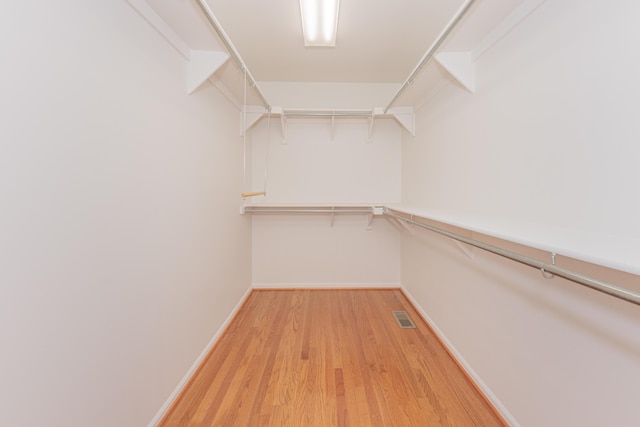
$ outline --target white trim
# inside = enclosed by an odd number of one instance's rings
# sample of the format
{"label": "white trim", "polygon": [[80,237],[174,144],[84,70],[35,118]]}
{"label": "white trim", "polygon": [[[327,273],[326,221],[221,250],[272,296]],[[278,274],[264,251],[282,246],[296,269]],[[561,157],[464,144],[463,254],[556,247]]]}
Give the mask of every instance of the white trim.
{"label": "white trim", "polygon": [[184,41],[145,0],[126,0],[151,26],[173,46],[185,59],[189,60],[191,55],[191,50]]}
{"label": "white trim", "polygon": [[479,42],[473,49],[471,53],[472,61],[475,61],[522,22],[541,5],[547,0],[525,0],[510,14],[494,27],[494,29]]}
{"label": "white trim", "polygon": [[404,286],[400,286],[400,290],[422,316],[456,360],[478,387],[491,402],[497,410],[511,427],[520,427],[519,423],[487,385],[464,358],[433,320],[422,308],[415,299]]}
{"label": "white trim", "polygon": [[206,346],[165,402],[148,425],[148,427],[155,427],[160,421],[170,407],[208,354],[246,300],[252,291],[253,287],[249,287],[236,305]]}
{"label": "white trim", "polygon": [[392,288],[399,289],[401,288],[401,284],[397,282],[389,283],[372,283],[366,282],[368,283],[254,283],[251,288],[258,289],[329,289],[333,288],[337,289],[342,288],[346,289],[359,288],[365,289],[370,288]]}

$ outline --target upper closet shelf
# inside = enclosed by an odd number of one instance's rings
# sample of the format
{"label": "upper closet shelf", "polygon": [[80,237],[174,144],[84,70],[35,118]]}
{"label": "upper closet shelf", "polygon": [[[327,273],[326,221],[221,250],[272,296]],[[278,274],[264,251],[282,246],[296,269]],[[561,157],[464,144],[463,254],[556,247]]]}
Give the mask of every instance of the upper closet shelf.
{"label": "upper closet shelf", "polygon": [[334,224],[334,219],[336,214],[364,214],[368,216],[366,229],[371,231],[374,216],[380,216],[384,214],[384,208],[382,205],[368,204],[258,204],[254,205],[246,205],[242,207],[241,214],[330,214],[331,218],[331,228]]}
{"label": "upper closet shelf", "polygon": [[560,255],[634,274],[640,275],[640,240],[636,239],[558,227],[508,219],[459,213],[400,205],[390,205],[386,207],[397,212],[415,216],[453,226]]}
{"label": "upper closet shelf", "polygon": [[377,118],[393,118],[403,128],[415,137],[415,114],[412,107],[396,107],[386,111],[381,107],[377,107],[367,110],[335,109],[285,109],[273,106],[268,111],[265,107],[257,106],[243,106],[243,112],[244,116],[242,134],[256,124],[259,120],[265,116],[276,116],[280,118],[283,141],[286,141],[287,131],[287,120],[290,118],[311,117],[331,119],[331,134],[333,139],[335,123],[335,118],[365,118],[368,122],[368,131],[367,140],[371,142],[374,122]]}
{"label": "upper closet shelf", "polygon": [[319,203],[317,204],[257,204],[243,205],[241,214],[254,213],[265,213],[306,214],[360,214],[383,215],[383,204],[327,204]]}

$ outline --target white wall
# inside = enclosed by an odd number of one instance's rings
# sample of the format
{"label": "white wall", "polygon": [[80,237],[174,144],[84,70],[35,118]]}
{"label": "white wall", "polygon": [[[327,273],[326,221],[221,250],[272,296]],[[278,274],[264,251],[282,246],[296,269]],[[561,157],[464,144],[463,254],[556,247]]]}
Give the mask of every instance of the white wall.
{"label": "white wall", "polygon": [[18,2],[5,6],[0,18],[2,60],[0,86],[0,205],[0,426],[142,426],[151,420],[250,285],[250,219],[238,215],[242,178],[242,151],[237,133],[238,113],[212,86],[186,96],[185,60],[123,1],[110,2],[68,0],[60,2]]}
{"label": "white wall", "polygon": [[546,2],[526,21],[476,62],[477,91],[474,95],[450,85],[422,108],[417,125],[416,151],[421,155],[403,155],[404,182],[403,203],[427,205],[610,234],[640,237],[640,225],[637,220],[638,202],[634,196],[640,176],[635,160],[640,156],[640,127],[636,125],[637,101],[640,91],[637,81],[640,58],[633,47],[638,34],[632,21],[640,6],[621,0],[604,3],[593,1],[582,2],[565,0],[561,2]]}
{"label": "white wall", "polygon": [[319,287],[330,286],[347,287],[392,286],[396,287],[400,285],[400,235],[390,223],[383,219],[375,218],[372,223],[371,229],[367,229],[368,219],[366,215],[336,215],[332,227],[330,215],[255,215],[253,219],[253,256],[252,273],[254,285],[268,287],[288,286]]}
{"label": "white wall", "polygon": [[[399,202],[401,186],[401,151],[402,131],[398,124],[388,118],[375,121],[371,141],[367,137],[368,123],[366,119],[336,119],[332,139],[331,120],[327,118],[292,118],[287,121],[286,139],[283,143],[280,119],[262,120],[250,133],[252,184],[247,190],[258,191],[265,189],[265,160],[267,165],[266,197],[254,197],[250,203],[287,204],[361,204],[369,205]],[[367,215],[336,216],[333,228],[329,216],[256,216],[253,220],[253,284],[260,286],[397,286],[400,281],[400,236],[386,220],[375,218],[372,229],[367,230]]]}
{"label": "white wall", "polygon": [[[635,195],[640,181],[637,108],[640,55],[634,44],[640,35],[636,21],[640,5],[626,1],[567,1],[546,3],[476,62],[477,92],[472,95],[450,84],[424,105],[417,115],[417,138],[407,138],[403,152],[403,203],[426,207],[536,223],[550,226],[640,239],[640,205]],[[458,351],[522,426],[564,426],[639,425],[640,416],[635,408],[640,397],[640,309],[560,279],[545,281],[539,272],[477,251],[474,259],[470,259],[448,241],[420,232],[402,237],[402,279],[405,286]],[[578,270],[640,291],[640,277],[582,265]]]}
{"label": "white wall", "polygon": [[371,109],[375,107],[385,107],[401,85],[394,83],[350,83],[328,82],[260,82],[259,86],[271,104],[287,109]]}
{"label": "white wall", "polygon": [[402,130],[392,119],[381,119],[375,122],[370,142],[368,139],[368,123],[366,119],[336,118],[333,139],[330,118],[292,118],[287,120],[286,138],[283,142],[279,118],[272,118],[270,125],[265,118],[250,132],[252,185],[248,190],[261,191],[265,188],[265,161],[267,165],[267,195],[250,201],[254,203],[387,203],[399,201],[401,188],[401,154]]}

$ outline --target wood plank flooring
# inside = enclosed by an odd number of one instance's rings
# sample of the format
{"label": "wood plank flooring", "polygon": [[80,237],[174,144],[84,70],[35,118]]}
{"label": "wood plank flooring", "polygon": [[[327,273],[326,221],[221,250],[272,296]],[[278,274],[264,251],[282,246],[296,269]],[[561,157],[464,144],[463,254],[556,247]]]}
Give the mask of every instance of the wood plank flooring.
{"label": "wood plank flooring", "polygon": [[[402,426],[506,426],[486,402],[399,290],[254,290],[235,318],[162,421],[159,426],[305,426]],[[416,329],[400,329],[392,314],[392,310],[406,310],[416,325]]]}

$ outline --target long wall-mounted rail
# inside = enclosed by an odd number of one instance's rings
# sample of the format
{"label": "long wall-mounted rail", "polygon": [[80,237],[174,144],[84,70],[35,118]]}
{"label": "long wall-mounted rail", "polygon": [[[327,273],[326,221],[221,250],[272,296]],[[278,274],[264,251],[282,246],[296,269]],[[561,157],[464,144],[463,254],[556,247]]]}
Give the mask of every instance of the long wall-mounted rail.
{"label": "long wall-mounted rail", "polygon": [[245,206],[243,209],[243,213],[288,214],[373,214],[378,215],[382,213],[382,207],[373,207],[341,206],[326,206],[290,207],[279,207],[267,206],[263,207],[257,206]]}
{"label": "long wall-mounted rail", "polygon": [[385,114],[392,107],[402,94],[413,82],[415,78],[421,70],[428,62],[431,59],[450,33],[456,26],[475,2],[477,0],[467,0],[465,4],[463,5],[449,22],[429,48],[411,73],[407,78],[399,89],[392,98],[384,109]]}
{"label": "long wall-mounted rail", "polygon": [[264,95],[258,86],[256,81],[251,74],[244,62],[219,22],[208,5],[205,0],[197,0],[198,5],[217,34],[233,59],[240,68],[241,72],[244,73],[251,87],[255,89],[258,95],[262,100],[266,110],[270,111],[271,107]]}
{"label": "long wall-mounted rail", "polygon": [[288,206],[266,205],[264,206],[243,206],[242,213],[250,214],[330,214],[331,218],[331,228],[334,224],[334,218],[336,214],[366,214],[368,218],[366,229],[371,231],[374,216],[379,216],[383,215],[383,206],[321,206]]}
{"label": "long wall-mounted rail", "polygon": [[544,274],[550,274],[558,276],[598,291],[640,306],[640,293],[566,269],[553,264],[546,263],[496,246],[460,235],[416,220],[413,215],[407,217],[393,213],[391,209],[385,207],[383,210],[384,215],[397,220],[420,227],[455,240],[484,250],[540,270]]}
{"label": "long wall-mounted rail", "polygon": [[243,132],[245,132],[262,118],[267,112],[270,117],[279,116],[281,123],[283,140],[287,140],[286,124],[288,118],[330,118],[332,122],[332,139],[333,137],[333,127],[336,118],[351,119],[363,118],[369,121],[367,140],[371,142],[374,122],[377,118],[391,118],[395,119],[397,123],[411,134],[415,136],[415,115],[412,107],[400,107],[394,108],[388,112],[384,112],[382,107],[375,107],[371,109],[284,109],[278,106],[272,106],[270,111],[268,112],[257,106],[245,107],[245,111],[250,115],[243,128]]}

